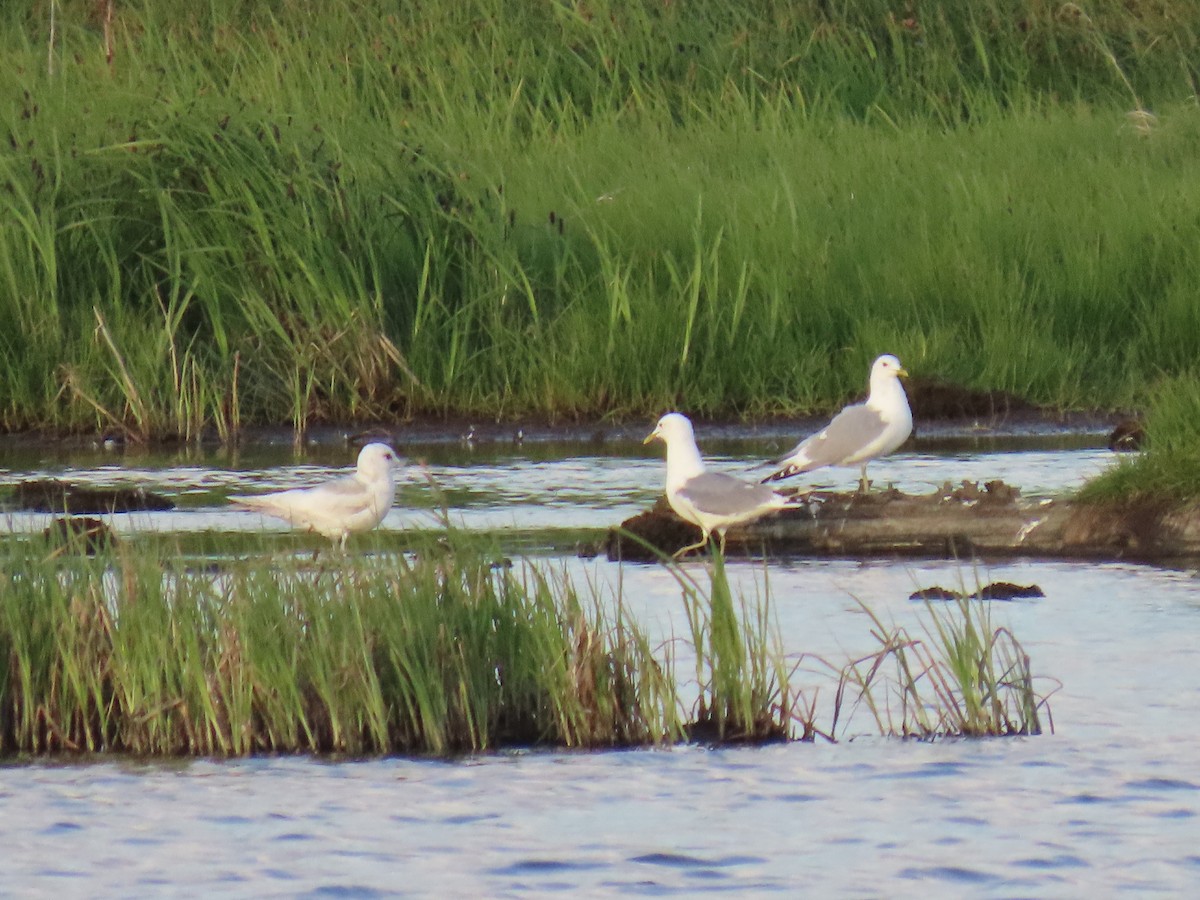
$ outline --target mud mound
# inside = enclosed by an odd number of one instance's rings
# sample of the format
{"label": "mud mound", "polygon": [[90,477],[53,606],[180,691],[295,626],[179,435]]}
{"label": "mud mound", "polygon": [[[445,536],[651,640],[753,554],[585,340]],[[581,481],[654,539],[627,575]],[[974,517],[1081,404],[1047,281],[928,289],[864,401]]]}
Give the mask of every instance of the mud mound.
{"label": "mud mound", "polygon": [[71,550],[80,551],[90,556],[109,548],[117,541],[116,536],[100,519],[92,517],[75,517],[67,516],[54,519],[43,532],[43,537],[59,546],[60,550]]}
{"label": "mud mound", "polygon": [[661,496],[651,509],[624,521],[618,528],[610,529],[603,549],[610,560],[650,561],[659,557],[657,551],[668,555],[700,540],[702,532],[698,527],[682,520],[670,508],[665,498]]}
{"label": "mud mound", "polygon": [[1028,598],[1045,598],[1045,593],[1037,584],[1022,585],[1006,582],[995,582],[984,586],[974,593],[969,594],[936,586],[917,591],[910,595],[909,600],[941,600],[952,601],[966,598],[1007,601],[1008,600]]}
{"label": "mud mound", "polygon": [[[909,495],[892,488],[867,493],[816,491],[805,493],[797,505],[764,517],[748,525],[729,530],[726,551],[730,556],[778,552],[817,553],[824,555],[947,554],[970,551],[991,534],[1012,535],[1024,524],[1017,506],[1020,490],[997,480],[981,485],[964,481],[957,488],[948,483],[926,495]],[[679,519],[661,497],[651,510],[626,520],[609,532],[604,548],[610,560],[654,560],[659,553],[669,555],[700,539],[699,529]]]}
{"label": "mud mound", "polygon": [[1080,504],[1074,508],[1063,529],[1063,540],[1066,545],[1092,548],[1096,554],[1116,558],[1154,553],[1178,542],[1189,530],[1195,531],[1194,515],[1190,517],[1192,528],[1188,528],[1188,519],[1181,510],[1174,509],[1169,501],[1159,498],[1092,504]]}
{"label": "mud mound", "polygon": [[1014,413],[1026,413],[1041,412],[1041,407],[1009,392],[998,390],[975,390],[939,380],[917,377],[909,380],[905,387],[914,419],[920,421],[938,421],[968,418],[1002,418]]}
{"label": "mud mound", "polygon": [[73,514],[108,514],[118,512],[172,510],[176,505],[167,498],[141,488],[88,488],[55,479],[39,479],[18,483],[7,501],[10,508],[24,511]]}
{"label": "mud mound", "polygon": [[[963,559],[1023,557],[1159,561],[1200,559],[1200,501],[1182,502],[1160,497],[1101,503],[1082,503],[1070,500],[1021,499],[1019,489],[998,480],[944,485],[928,494],[910,495],[895,490],[873,491],[868,494],[821,492],[805,493],[800,503],[728,532],[727,555],[752,555],[860,558],[930,557]],[[676,518],[663,500],[655,507],[611,530],[604,545],[610,559],[653,560],[698,540],[697,530]],[[1013,593],[1023,586],[992,585],[984,596],[996,599],[1036,595]],[[953,598],[954,593],[928,597]]]}

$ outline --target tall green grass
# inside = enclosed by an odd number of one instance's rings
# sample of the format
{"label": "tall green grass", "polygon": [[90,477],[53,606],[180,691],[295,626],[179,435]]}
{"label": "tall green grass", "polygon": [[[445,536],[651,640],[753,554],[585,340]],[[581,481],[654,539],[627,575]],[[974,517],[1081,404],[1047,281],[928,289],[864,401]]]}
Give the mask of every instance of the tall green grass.
{"label": "tall green grass", "polygon": [[1115,406],[1140,400],[1151,377],[1184,366],[1196,331],[1197,237],[1196,10],[1145,4],[930,3],[907,15],[883,3],[516,3],[328,4],[319,17],[298,1],[261,6],[221,0],[183,11],[148,2],[117,2],[108,64],[103,24],[84,0],[62,0],[51,45],[47,4],[0,13],[0,135],[9,145],[0,162],[0,426],[117,429],[134,437],[232,435],[245,423],[389,420],[427,413],[560,416],[643,415],[677,404],[697,413],[756,415],[827,407],[860,389],[869,359],[890,349],[915,370],[1064,407]]}
{"label": "tall green grass", "polygon": [[363,565],[342,557],[321,565],[273,560],[197,569],[127,552],[115,557],[65,558],[49,564],[33,554],[6,560],[0,594],[0,752],[112,751],[156,755],[239,755],[267,752],[444,754],[509,746],[600,747],[680,740],[685,725],[669,670],[658,665],[645,639],[619,610],[604,610],[551,571],[494,569],[480,557]]}

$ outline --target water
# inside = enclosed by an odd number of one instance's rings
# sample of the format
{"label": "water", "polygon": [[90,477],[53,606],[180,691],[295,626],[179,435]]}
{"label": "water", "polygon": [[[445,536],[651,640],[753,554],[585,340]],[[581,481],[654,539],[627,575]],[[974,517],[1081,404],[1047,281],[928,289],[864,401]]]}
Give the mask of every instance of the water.
{"label": "water", "polygon": [[[664,473],[661,448],[621,440],[600,446],[576,443],[492,444],[469,448],[456,442],[399,447],[409,460],[393,508],[381,527],[385,531],[440,528],[439,509],[447,505],[453,525],[470,530],[512,530],[550,535],[556,530],[604,529],[646,509],[662,493]],[[57,451],[0,455],[0,489],[29,478],[54,477],[100,487],[135,484],[169,495],[180,507],[170,512],[141,512],[112,516],[111,526],[123,535],[149,531],[188,533],[206,531],[287,532],[285,523],[226,506],[227,495],[304,486],[345,471],[356,451],[335,445],[308,448],[302,460],[296,460],[289,446],[267,446],[239,452],[213,451],[121,455],[102,451],[72,452]],[[1003,480],[1021,487],[1026,496],[1049,496],[1076,487],[1112,463],[1113,453],[1092,445],[1061,449],[1030,449],[1025,441],[984,442],[959,440],[918,445],[918,450],[872,464],[869,474],[876,486],[891,484],[907,492],[929,492],[946,482]],[[749,478],[767,475],[760,462],[789,448],[784,441],[726,440],[711,443],[710,468]],[[790,483],[845,489],[856,487],[858,469],[829,469]],[[24,532],[44,529],[51,516],[10,512],[0,518],[0,531]]]}
{"label": "water", "polygon": [[[919,634],[926,607],[906,599],[918,587],[1000,580],[1040,584],[1046,599],[991,604],[993,624],[1010,626],[1030,653],[1041,690],[1050,691],[1055,733],[1028,738],[921,742],[879,738],[860,709],[839,742],[712,750],[698,747],[607,753],[507,753],[449,762],[407,759],[336,761],[287,758],[223,761],[32,763],[0,767],[1,896],[444,896],[777,894],[787,896],[1045,896],[1184,894],[1200,879],[1200,769],[1194,749],[1200,736],[1200,671],[1195,655],[1200,599],[1194,572],[1128,565],[1021,561],[973,570],[950,561],[865,562],[794,560],[730,564],[731,577],[751,597],[769,576],[773,608],[786,648],[800,663],[796,684],[816,693],[818,718],[828,723],[833,688],[814,656],[840,663],[874,649],[861,599],[883,618]],[[531,532],[603,527],[645,507],[661,488],[662,462],[630,444],[589,458],[527,447],[469,451],[457,446],[421,448],[431,475],[446,486],[453,516],[471,529],[514,525]],[[221,459],[67,457],[11,461],[4,481],[49,471],[96,482],[124,481],[129,470],[180,499],[177,512],[113,517],[134,540],[142,530],[258,529],[258,517],[224,511],[219,502],[227,492],[289,485],[327,472],[347,454],[329,448],[295,469],[280,452]],[[1034,494],[1059,492],[1112,462],[1110,453],[1082,446],[1067,451],[923,448],[872,468],[873,478],[920,491],[949,480],[1002,478]],[[664,638],[685,628],[674,582],[661,567],[559,557],[573,578],[621,587],[628,607],[650,631]],[[407,487],[386,528],[428,527],[433,505],[421,483]],[[718,446],[720,468],[743,472],[764,448],[733,443]],[[5,524],[18,533],[35,527],[37,518],[13,514]]]}

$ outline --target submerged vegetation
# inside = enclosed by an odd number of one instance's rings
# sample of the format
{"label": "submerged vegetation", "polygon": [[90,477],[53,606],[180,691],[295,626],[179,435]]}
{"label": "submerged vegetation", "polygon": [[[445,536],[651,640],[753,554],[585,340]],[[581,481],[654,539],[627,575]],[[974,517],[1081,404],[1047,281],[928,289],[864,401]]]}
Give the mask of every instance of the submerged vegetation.
{"label": "submerged vegetation", "polygon": [[1200,161],[1196,90],[1200,11],[1193,4],[992,0],[978,3],[578,2],[475,0],[396,4],[276,2],[268,6],[219,0],[180,10],[145,0],[55,0],[7,6],[1,14],[0,156],[0,428],[116,429],[134,438],[235,434],[243,424],[386,420],[427,413],[564,416],[644,414],[682,403],[692,412],[751,415],[829,407],[857,389],[871,357],[895,351],[911,370],[1062,407],[1109,407],[1141,400],[1150,379],[1188,366],[1200,327]]}
{"label": "submerged vegetation", "polygon": [[[244,755],[261,753],[450,754],[517,746],[596,747],[651,745],[691,740],[732,742],[832,736],[817,720],[816,700],[789,685],[794,665],[784,654],[769,615],[770,601],[736,604],[718,556],[705,585],[676,568],[689,634],[655,645],[625,611],[623,601],[591,585],[581,592],[563,573],[539,564],[497,565],[476,548],[457,546],[406,556],[246,559],[213,564],[121,545],[100,548],[94,557],[74,555],[35,540],[16,549],[10,541],[0,571],[0,754],[125,752],[143,755]],[[1028,663],[1011,634],[990,631],[981,607],[962,603],[958,612],[933,615],[944,648],[925,653],[904,671],[910,682],[933,680],[937,689],[927,699],[910,683],[911,697],[940,727],[919,729],[877,720],[882,734],[1032,734],[1041,730]],[[892,690],[888,683],[859,680],[863,697]],[[694,682],[680,678],[677,666],[694,661]],[[844,692],[838,691],[833,721],[837,723]]]}

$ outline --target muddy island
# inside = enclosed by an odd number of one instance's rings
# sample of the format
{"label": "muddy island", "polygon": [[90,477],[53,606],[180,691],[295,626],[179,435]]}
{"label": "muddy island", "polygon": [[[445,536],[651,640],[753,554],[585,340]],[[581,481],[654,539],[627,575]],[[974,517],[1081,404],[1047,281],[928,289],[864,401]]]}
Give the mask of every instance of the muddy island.
{"label": "muddy island", "polygon": [[[862,494],[815,491],[803,496],[795,506],[728,532],[726,551],[730,555],[807,556],[859,558],[906,556],[933,557],[1021,557],[1118,559],[1153,562],[1200,558],[1200,503],[1178,505],[1160,501],[1138,500],[1082,502],[1071,499],[1022,498],[1018,489],[999,480],[985,483],[963,482],[957,486],[947,483],[931,493],[914,495],[891,489]],[[699,530],[677,518],[661,497],[651,509],[623,522],[607,534],[605,550],[610,560],[653,560],[658,551],[669,555],[699,539]]]}

